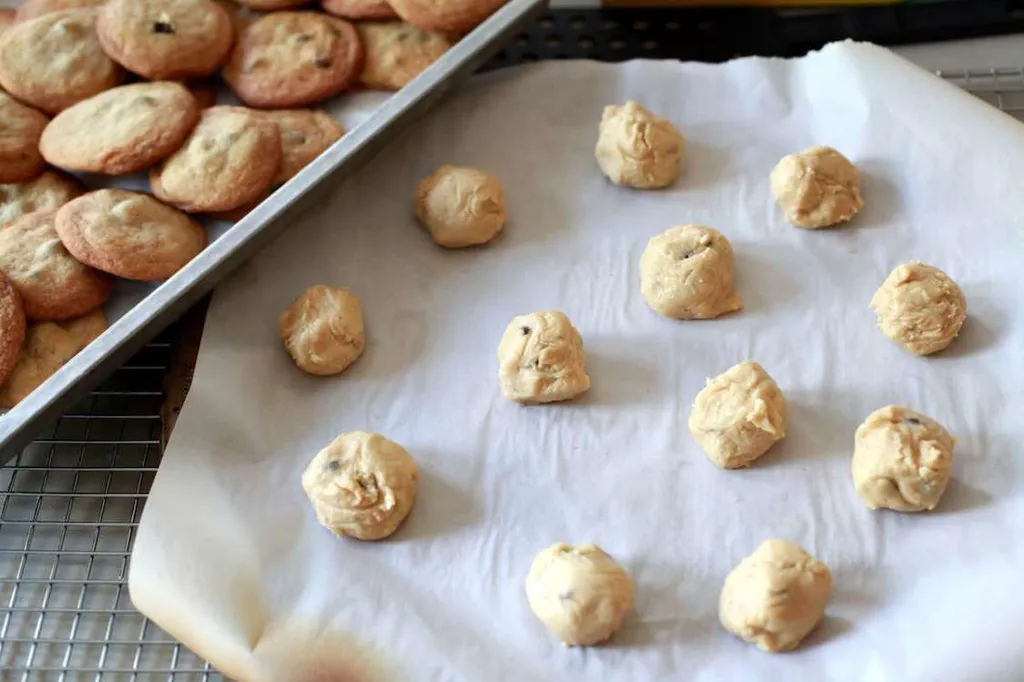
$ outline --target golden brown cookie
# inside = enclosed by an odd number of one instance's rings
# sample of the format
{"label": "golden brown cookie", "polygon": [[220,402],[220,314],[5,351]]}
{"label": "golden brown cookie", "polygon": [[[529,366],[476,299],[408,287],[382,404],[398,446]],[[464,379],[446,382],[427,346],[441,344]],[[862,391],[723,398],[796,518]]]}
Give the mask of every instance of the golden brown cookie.
{"label": "golden brown cookie", "polygon": [[357,80],[363,66],[364,52],[358,32],[352,24],[341,19],[312,12],[278,12],[264,16],[241,31],[223,75],[232,89],[245,104],[261,108],[288,108],[312,105],[339,94]]}
{"label": "golden brown cookie", "polygon": [[97,11],[93,9],[75,9],[50,13],[15,25],[0,35],[0,86],[16,98],[42,111],[52,115],[76,103],[117,85],[123,77],[123,70],[104,53],[96,36],[95,29]]}
{"label": "golden brown cookie", "polygon": [[4,275],[0,273],[0,387],[8,380],[19,356],[26,332],[26,320],[20,296],[12,283]]}
{"label": "golden brown cookie", "polygon": [[26,316],[29,320],[44,321],[62,320],[81,316],[101,306],[109,296],[112,286],[112,278],[82,264],[73,257],[62,244],[54,226],[55,210],[37,212],[24,216],[0,230],[0,269],[14,285],[21,296]]}
{"label": "golden brown cookie", "polygon": [[128,85],[114,88],[68,108],[55,117],[46,128],[40,140],[40,152],[49,163],[66,169],[120,175],[143,170],[166,158],[179,149],[199,119],[200,111],[193,96],[183,85],[172,82],[154,82]]}
{"label": "golden brown cookie", "polygon": [[344,135],[344,127],[324,111],[299,110],[260,111],[261,116],[275,124],[280,132],[282,145],[283,156],[275,183],[284,183],[300,171]]}
{"label": "golden brown cookie", "polygon": [[365,55],[365,65],[359,81],[368,88],[391,90],[398,90],[418,75],[444,54],[454,44],[445,33],[423,30],[398,21],[378,23],[370,22],[358,24],[358,29],[364,45]]}
{"label": "golden brown cookie", "polygon": [[506,0],[388,0],[400,18],[410,24],[426,30],[463,32],[473,29],[504,4]]}
{"label": "golden brown cookie", "polygon": [[16,183],[28,181],[36,177],[43,171],[45,164],[38,148],[39,138],[48,121],[45,115],[21,103],[0,91],[0,183]]}
{"label": "golden brown cookie", "polygon": [[154,194],[162,200],[190,212],[206,212],[229,211],[253,201],[266,193],[277,174],[282,154],[280,136],[275,126],[259,116],[240,107],[215,106],[203,111],[198,125],[180,150],[150,171],[150,182]]}
{"label": "golden brown cookie", "polygon": [[43,322],[30,325],[27,330],[21,352],[7,382],[0,387],[0,407],[11,408],[21,401],[56,372],[68,361],[107,329],[107,318],[102,310],[96,310],[78,318],[61,322]]}
{"label": "golden brown cookie", "polygon": [[22,183],[0,185],[0,228],[24,215],[34,212],[55,209],[87,190],[75,178],[53,170],[47,170],[34,180]]}
{"label": "golden brown cookie", "polygon": [[397,18],[397,14],[386,0],[322,0],[322,9],[326,12],[342,18],[353,20],[372,20],[383,21]]}
{"label": "golden brown cookie", "polygon": [[251,9],[263,11],[269,11],[296,8],[304,5],[309,4],[310,0],[235,0],[240,4]]}
{"label": "golden brown cookie", "polygon": [[103,189],[75,199],[58,210],[55,220],[56,231],[64,245],[77,260],[96,269],[130,280],[155,281],[166,279],[182,268],[205,247],[207,239],[205,229],[186,214],[162,203],[148,195],[119,189]]}
{"label": "golden brown cookie", "polygon": [[50,13],[71,9],[94,8],[104,4],[107,0],[22,0],[16,12],[16,22],[26,21]]}
{"label": "golden brown cookie", "polygon": [[128,70],[152,80],[166,80],[205,77],[219,70],[227,60],[234,40],[234,28],[230,13],[214,0],[110,0],[100,11],[97,29],[100,42],[108,55]]}

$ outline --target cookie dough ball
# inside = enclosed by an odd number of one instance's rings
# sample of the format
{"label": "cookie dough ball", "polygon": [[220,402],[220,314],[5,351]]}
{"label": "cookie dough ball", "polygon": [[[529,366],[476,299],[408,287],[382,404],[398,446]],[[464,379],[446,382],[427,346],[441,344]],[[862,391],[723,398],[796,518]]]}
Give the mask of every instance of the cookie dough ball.
{"label": "cookie dough ball", "polygon": [[744,559],[726,578],[719,602],[719,619],[725,629],[766,652],[792,651],[811,632],[821,619],[831,595],[832,579],[828,567],[794,543],[785,540],[773,539],[764,542],[754,553]]}
{"label": "cookie dough ball", "polygon": [[600,170],[615,184],[640,189],[658,189],[672,184],[678,177],[685,144],[684,138],[675,126],[662,117],[656,116],[636,102],[628,101],[622,106],[613,105],[604,107],[595,153]]}
{"label": "cookie dough ball", "polygon": [[419,475],[415,461],[403,447],[379,434],[357,431],[342,434],[312,459],[302,476],[302,484],[322,525],[338,536],[349,536],[363,540],[379,540],[394,533],[409,513],[415,500]]}
{"label": "cookie dough ball", "polygon": [[858,169],[840,153],[830,147],[814,146],[801,152],[784,156],[770,174],[770,180],[772,191],[789,221],[797,227],[812,229],[828,227],[849,221],[864,205],[860,192]]}
{"label": "cookie dough ball", "polygon": [[956,338],[967,316],[966,298],[960,288],[943,270],[912,260],[895,268],[873,296],[869,307],[876,312],[878,326],[884,335],[902,345],[911,352],[919,356],[928,355],[944,349]]}
{"label": "cookie dough ball", "polygon": [[741,468],[749,465],[764,454],[774,443],[785,437],[787,418],[787,404],[781,391],[769,374],[757,362],[745,361],[734,366],[719,376],[709,380],[697,396],[689,418],[689,430],[712,462],[725,469]]}
{"label": "cookie dough ball", "polygon": [[304,291],[281,316],[279,322],[280,335],[286,349],[299,368],[312,375],[323,376],[338,374],[347,368],[361,356],[365,346],[365,335],[362,311],[357,297],[347,289],[330,287],[325,285],[315,285]]}
{"label": "cookie dough ball", "polygon": [[459,248],[487,243],[503,230],[507,215],[503,188],[495,176],[476,168],[450,165],[442,166],[421,181],[415,190],[414,211],[418,220],[428,231],[436,243],[446,248]]}
{"label": "cookie dough ball", "polygon": [[898,511],[915,512],[935,509],[950,480],[955,440],[941,424],[926,416],[903,407],[887,406],[872,412],[858,428],[855,435],[855,447],[851,467],[854,484],[858,493],[867,506],[872,509],[886,508]]}
{"label": "cookie dough ball", "polygon": [[742,309],[742,298],[734,289],[734,254],[730,243],[722,234],[711,228],[695,224],[682,224],[650,239],[642,255],[640,263],[641,293],[651,309],[664,316],[679,319],[710,319]]}
{"label": "cookie dough ball", "polygon": [[580,334],[564,313],[556,311],[542,311],[514,318],[505,331],[498,349],[499,370],[498,377],[504,395],[511,400],[523,403],[547,403],[569,400],[587,391],[590,387],[590,379],[585,370],[585,355]]}
{"label": "cookie dough ball", "polygon": [[618,630],[625,614],[632,606],[634,589],[630,577],[615,560],[594,544],[584,544],[576,547],[562,543],[557,543],[539,553],[533,562],[526,581],[526,593],[531,608],[537,617],[567,646],[589,646],[607,640]]}

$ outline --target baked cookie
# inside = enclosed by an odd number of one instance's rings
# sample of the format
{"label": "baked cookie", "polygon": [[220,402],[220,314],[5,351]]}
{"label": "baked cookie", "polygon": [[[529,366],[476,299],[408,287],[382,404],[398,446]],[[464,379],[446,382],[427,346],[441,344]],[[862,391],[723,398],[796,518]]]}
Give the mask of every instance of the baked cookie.
{"label": "baked cookie", "polygon": [[109,90],[70,107],[56,116],[45,129],[40,140],[40,152],[49,163],[66,169],[120,175],[141,171],[164,159],[179,149],[200,118],[200,110],[193,97],[184,85],[172,82],[155,82],[127,85]]}
{"label": "baked cookie", "polygon": [[38,148],[39,138],[48,121],[45,115],[21,103],[0,91],[0,184],[25,182],[36,177],[43,171],[45,164]]}
{"label": "baked cookie", "polygon": [[93,8],[103,5],[107,0],[22,0],[16,11],[16,21],[20,22],[29,20],[46,14],[70,9]]}
{"label": "baked cookie", "polygon": [[22,183],[0,185],[0,228],[24,215],[34,212],[55,209],[86,191],[85,187],[72,177],[56,171],[50,170],[44,172],[36,179]]}
{"label": "baked cookie", "polygon": [[0,229],[0,271],[9,278],[21,296],[26,316],[30,320],[43,321],[64,320],[80,316],[98,308],[107,300],[112,288],[112,278],[77,261],[62,244],[54,227],[55,210],[33,212]]}
{"label": "baked cookie", "polygon": [[275,183],[284,183],[300,171],[344,135],[344,127],[332,117],[323,111],[299,110],[280,110],[276,111],[259,112],[262,117],[275,124],[280,132],[283,156]]}
{"label": "baked cookie", "polygon": [[11,408],[20,402],[64,365],[69,360],[107,329],[108,323],[104,312],[99,309],[78,318],[61,322],[43,322],[29,325],[22,348],[10,377],[0,388],[0,407]]}
{"label": "baked cookie", "polygon": [[506,0],[389,0],[390,4],[401,19],[410,24],[426,30],[464,32],[473,29],[504,4]]}
{"label": "baked cookie", "polygon": [[310,0],[235,0],[240,4],[251,9],[263,11],[269,11],[296,8],[310,3]]}
{"label": "baked cookie", "polygon": [[219,70],[227,60],[234,40],[234,27],[229,11],[213,0],[111,0],[100,10],[97,31],[100,42],[109,56],[128,70],[151,80],[173,80],[208,76]]}
{"label": "baked cookie", "polygon": [[418,482],[417,463],[402,446],[377,433],[358,431],[342,434],[314,457],[303,473],[301,482],[321,524],[337,536],[348,536],[362,540],[379,540],[393,534],[408,515],[415,501]]}
{"label": "baked cookie", "polygon": [[324,11],[330,14],[350,20],[376,20],[380,21],[398,18],[397,14],[388,2],[384,0],[323,0],[321,4]]}
{"label": "baked cookie", "polygon": [[8,380],[14,368],[22,347],[26,331],[26,320],[20,296],[14,286],[5,275],[0,274],[0,387]]}
{"label": "baked cookie", "polygon": [[149,195],[118,189],[103,189],[72,200],[59,209],[55,218],[56,231],[67,250],[82,263],[102,271],[130,280],[153,281],[166,279],[183,267],[205,248],[207,237],[204,228],[187,215],[158,201]]}
{"label": "baked cookie", "polygon": [[279,322],[280,337],[287,351],[299,368],[310,374],[324,376],[337,374],[346,369],[360,357],[365,347],[365,334],[362,310],[357,297],[347,289],[330,287],[325,285],[315,285],[304,291],[280,317]]}
{"label": "baked cookie", "polygon": [[203,111],[200,121],[180,150],[149,172],[152,192],[162,200],[190,212],[229,211],[251,202],[264,195],[277,175],[282,154],[280,134],[273,124],[241,107],[216,106]]}
{"label": "baked cookie", "polygon": [[117,85],[123,77],[123,70],[103,52],[95,31],[97,13],[96,9],[74,9],[50,13],[15,25],[0,36],[0,86],[16,98],[48,114],[55,114],[76,103]]}
{"label": "baked cookie", "polygon": [[344,20],[312,12],[280,12],[267,15],[249,25],[241,31],[231,56],[222,74],[236,95],[247,105],[263,108],[283,108],[302,107],[317,103],[341,93],[357,80],[363,68],[364,53],[357,29]]}
{"label": "baked cookie", "polygon": [[359,80],[363,85],[371,89],[398,90],[418,75],[444,54],[454,44],[446,33],[425,30],[400,22],[370,22],[357,25],[364,46],[365,65]]}

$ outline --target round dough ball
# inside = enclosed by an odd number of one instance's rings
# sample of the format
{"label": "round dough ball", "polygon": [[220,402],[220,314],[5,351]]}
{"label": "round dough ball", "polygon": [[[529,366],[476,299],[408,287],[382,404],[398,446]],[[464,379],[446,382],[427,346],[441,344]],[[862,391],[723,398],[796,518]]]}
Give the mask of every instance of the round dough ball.
{"label": "round dough ball", "polygon": [[831,595],[832,579],[828,568],[798,545],[785,540],[773,539],[764,542],[754,553],[744,559],[726,578],[719,601],[719,619],[725,629],[766,652],[792,651],[811,632],[821,619]]}
{"label": "round dough ball", "polygon": [[722,234],[711,228],[695,224],[684,224],[673,227],[649,240],[640,260],[641,293],[648,304],[654,311],[664,316],[679,319],[710,319],[742,309],[742,298],[734,289],[734,254],[730,243]]}
{"label": "round dough ball", "polygon": [[491,240],[503,230],[507,216],[503,187],[494,175],[475,168],[449,165],[442,166],[421,181],[415,190],[414,211],[417,218],[438,245],[449,248],[458,248],[483,244]]}
{"label": "round dough ball", "polygon": [[685,145],[684,139],[678,129],[665,119],[655,115],[634,101],[628,101],[622,106],[611,105],[604,107],[595,153],[600,170],[615,184],[640,189],[658,189],[672,184],[678,178]]}
{"label": "round dough ball", "polygon": [[357,431],[342,434],[314,457],[302,475],[302,484],[321,524],[338,536],[349,536],[363,540],[379,540],[394,533],[409,513],[415,500],[419,475],[415,461],[403,447],[379,434]]}
{"label": "round dough ball", "polygon": [[525,584],[528,601],[534,613],[566,646],[588,646],[608,640],[619,628],[625,614],[632,606],[634,589],[631,579],[622,567],[600,548],[592,544],[584,544],[577,547],[562,543],[556,543],[538,554],[533,562]]}
{"label": "round dough ball", "polygon": [[966,298],[960,288],[943,270],[912,260],[895,268],[873,296],[869,307],[876,312],[878,326],[884,335],[902,345],[911,352],[920,356],[931,354],[946,348],[957,336],[967,316]]}
{"label": "round dough ball", "polygon": [[325,285],[315,285],[304,291],[280,317],[279,324],[280,335],[286,349],[300,369],[312,375],[323,376],[338,374],[347,368],[361,356],[365,346],[365,335],[362,311],[357,297],[347,289],[330,287]]}
{"label": "round dough ball", "polygon": [[770,174],[770,180],[772,191],[790,223],[798,227],[812,229],[828,227],[849,221],[864,205],[860,192],[858,169],[840,153],[830,147],[814,146],[801,152],[784,156]]}
{"label": "round dough ball", "polygon": [[872,509],[884,508],[906,512],[915,512],[935,509],[949,482],[953,460],[955,440],[942,425],[927,416],[903,407],[887,406],[872,412],[856,430],[854,451],[851,467],[854,484],[858,493],[867,506]]}
{"label": "round dough ball", "polygon": [[745,361],[734,366],[719,376],[709,380],[697,396],[689,418],[689,430],[712,462],[725,469],[741,468],[749,465],[764,454],[774,443],[785,437],[788,407],[783,394],[773,379],[757,362]]}
{"label": "round dough ball", "polygon": [[569,400],[587,391],[590,387],[590,379],[585,370],[585,355],[580,334],[564,313],[556,311],[542,311],[514,318],[505,331],[498,348],[499,371],[498,378],[504,395],[511,400],[523,403],[545,403]]}

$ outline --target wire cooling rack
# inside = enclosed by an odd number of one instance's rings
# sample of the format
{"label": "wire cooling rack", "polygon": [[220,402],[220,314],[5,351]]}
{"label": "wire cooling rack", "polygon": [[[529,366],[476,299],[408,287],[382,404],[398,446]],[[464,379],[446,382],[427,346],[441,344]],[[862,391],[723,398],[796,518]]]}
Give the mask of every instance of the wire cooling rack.
{"label": "wire cooling rack", "polygon": [[[8,466],[0,469],[0,681],[45,682],[166,680],[172,682],[219,680],[224,678],[134,610],[129,600],[125,582],[135,531],[160,459],[162,385],[171,357],[171,342],[158,340],[143,351]],[[944,71],[939,75],[1019,118],[1024,118],[1024,72],[1020,69]]]}

